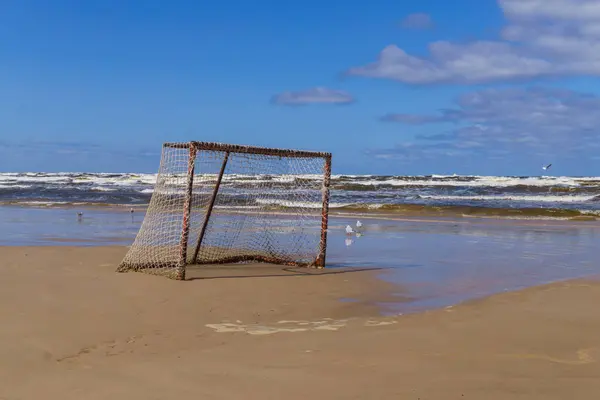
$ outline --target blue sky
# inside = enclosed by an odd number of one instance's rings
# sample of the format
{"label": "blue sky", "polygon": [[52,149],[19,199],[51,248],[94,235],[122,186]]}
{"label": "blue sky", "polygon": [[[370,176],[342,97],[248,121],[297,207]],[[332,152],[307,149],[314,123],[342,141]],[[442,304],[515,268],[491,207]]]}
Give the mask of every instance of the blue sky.
{"label": "blue sky", "polygon": [[335,173],[412,174],[482,174],[539,175],[543,163],[553,162],[556,175],[600,175],[600,93],[597,78],[600,73],[600,2],[593,0],[423,0],[354,2],[309,0],[302,2],[262,1],[28,1],[4,1],[0,7],[0,171],[156,171],[162,142],[198,140],[333,151]]}

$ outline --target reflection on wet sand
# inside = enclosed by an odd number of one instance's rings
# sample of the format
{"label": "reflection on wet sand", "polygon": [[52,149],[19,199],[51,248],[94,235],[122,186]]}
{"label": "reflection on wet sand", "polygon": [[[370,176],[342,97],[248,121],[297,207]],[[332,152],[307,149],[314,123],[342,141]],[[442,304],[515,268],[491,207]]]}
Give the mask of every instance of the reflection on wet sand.
{"label": "reflection on wet sand", "polygon": [[[492,294],[554,281],[599,274],[600,268],[594,260],[600,231],[600,224],[593,222],[588,223],[524,221],[502,221],[488,220],[425,222],[371,220],[364,228],[364,236],[354,238],[352,247],[338,246],[339,241],[332,241],[329,251],[329,260],[333,265],[388,266],[392,267],[381,275],[383,279],[399,284],[401,293],[413,299],[409,303],[389,304],[382,305],[388,313],[408,312],[451,305],[459,302]],[[337,229],[332,229],[333,237]]]}

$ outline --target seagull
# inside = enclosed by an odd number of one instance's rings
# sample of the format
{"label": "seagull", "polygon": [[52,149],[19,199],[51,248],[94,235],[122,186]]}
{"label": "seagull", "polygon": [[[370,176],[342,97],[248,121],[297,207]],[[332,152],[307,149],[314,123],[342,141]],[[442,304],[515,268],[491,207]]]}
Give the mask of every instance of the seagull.
{"label": "seagull", "polygon": [[134,213],[134,209],[132,207],[130,210],[130,213],[134,214],[132,213]]}
{"label": "seagull", "polygon": [[351,235],[353,232],[354,234],[354,232],[353,228],[349,225],[347,225],[345,230],[347,235]]}
{"label": "seagull", "polygon": [[546,165],[542,167],[544,171],[545,170],[548,170],[552,165],[553,164],[550,164]]}
{"label": "seagull", "polygon": [[358,220],[356,223],[356,236],[358,237],[362,236],[362,228],[363,224]]}

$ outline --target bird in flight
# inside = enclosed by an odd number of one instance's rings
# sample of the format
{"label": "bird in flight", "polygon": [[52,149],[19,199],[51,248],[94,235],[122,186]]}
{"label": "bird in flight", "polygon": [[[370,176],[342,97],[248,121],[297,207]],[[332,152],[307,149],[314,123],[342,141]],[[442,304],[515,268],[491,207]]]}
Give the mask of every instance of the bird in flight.
{"label": "bird in flight", "polygon": [[548,170],[552,165],[553,164],[550,164],[546,165],[542,167],[544,171],[545,170]]}

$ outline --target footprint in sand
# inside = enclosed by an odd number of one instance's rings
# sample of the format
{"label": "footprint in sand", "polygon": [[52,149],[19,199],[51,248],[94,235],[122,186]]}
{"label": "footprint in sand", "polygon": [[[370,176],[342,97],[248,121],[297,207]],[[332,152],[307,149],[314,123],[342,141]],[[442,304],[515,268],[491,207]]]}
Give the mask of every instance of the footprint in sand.
{"label": "footprint in sand", "polygon": [[591,355],[596,352],[596,348],[588,348],[586,349],[581,349],[576,351],[576,359],[566,359],[554,357],[548,355],[542,354],[513,354],[505,355],[505,357],[517,358],[522,359],[533,359],[546,361],[554,363],[572,365],[581,365],[595,363],[596,359]]}

